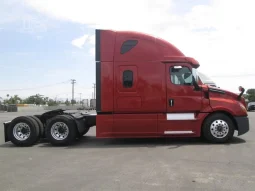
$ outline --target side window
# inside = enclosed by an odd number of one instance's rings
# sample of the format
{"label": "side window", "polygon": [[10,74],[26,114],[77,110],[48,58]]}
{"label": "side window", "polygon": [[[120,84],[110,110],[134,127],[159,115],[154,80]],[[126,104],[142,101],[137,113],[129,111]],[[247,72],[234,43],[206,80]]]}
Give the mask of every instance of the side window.
{"label": "side window", "polygon": [[120,53],[123,54],[124,54],[129,51],[137,45],[138,41],[136,40],[128,40],[124,42],[121,47]]}
{"label": "side window", "polygon": [[193,85],[193,82],[192,73],[188,67],[182,66],[173,66],[175,67],[170,67],[170,75],[171,81],[173,84],[180,85]]}
{"label": "side window", "polygon": [[123,87],[126,88],[131,88],[133,85],[133,71],[129,70],[125,70],[123,73]]}

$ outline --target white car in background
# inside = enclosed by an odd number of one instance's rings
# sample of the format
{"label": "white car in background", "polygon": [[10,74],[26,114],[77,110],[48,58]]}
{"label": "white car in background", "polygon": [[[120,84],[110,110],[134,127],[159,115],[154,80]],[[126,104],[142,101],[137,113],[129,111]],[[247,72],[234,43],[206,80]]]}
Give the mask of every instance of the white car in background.
{"label": "white car in background", "polygon": [[247,105],[247,110],[250,111],[254,111],[255,109],[255,102],[249,102]]}

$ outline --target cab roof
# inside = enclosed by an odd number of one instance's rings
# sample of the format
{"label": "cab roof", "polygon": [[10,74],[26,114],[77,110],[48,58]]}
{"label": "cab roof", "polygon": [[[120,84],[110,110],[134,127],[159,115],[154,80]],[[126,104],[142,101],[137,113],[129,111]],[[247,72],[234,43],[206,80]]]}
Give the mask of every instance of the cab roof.
{"label": "cab roof", "polygon": [[199,68],[199,63],[193,58],[185,56],[178,48],[169,42],[161,38],[148,34],[140,32],[134,31],[126,31],[108,30],[96,29],[96,61],[135,61],[139,60],[148,61],[159,60],[164,63],[171,62],[180,62],[190,63],[195,68]]}

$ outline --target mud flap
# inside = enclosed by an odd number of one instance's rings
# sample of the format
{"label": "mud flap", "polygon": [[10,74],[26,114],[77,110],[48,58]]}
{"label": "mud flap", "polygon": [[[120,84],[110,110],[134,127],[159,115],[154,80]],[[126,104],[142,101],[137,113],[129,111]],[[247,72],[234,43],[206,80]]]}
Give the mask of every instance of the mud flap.
{"label": "mud flap", "polygon": [[11,122],[9,121],[10,122],[6,122],[2,123],[4,124],[4,137],[5,135],[4,139],[5,137],[5,142],[9,142],[10,141],[7,134],[7,129]]}

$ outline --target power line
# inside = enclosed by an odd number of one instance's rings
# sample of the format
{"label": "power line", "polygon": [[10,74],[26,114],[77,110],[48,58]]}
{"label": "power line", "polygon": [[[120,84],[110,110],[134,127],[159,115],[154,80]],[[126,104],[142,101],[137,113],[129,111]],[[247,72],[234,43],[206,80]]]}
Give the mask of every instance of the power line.
{"label": "power line", "polygon": [[1,91],[17,91],[30,90],[42,88],[55,86],[56,85],[68,83],[70,81],[63,81],[65,82],[61,82],[54,84],[42,86],[32,87],[28,88],[14,89],[6,89],[0,90]]}
{"label": "power line", "polygon": [[209,77],[222,77],[220,78],[224,77],[222,78],[235,77],[244,77],[255,76],[255,74],[238,74],[234,75],[213,75]]}
{"label": "power line", "polygon": [[88,87],[83,86],[76,84],[76,88],[77,87],[84,89],[92,89],[93,87],[90,88]]}
{"label": "power line", "polygon": [[[57,96],[66,94],[70,94],[70,92],[61,92],[63,93],[53,94],[47,95],[50,96]],[[78,95],[83,94],[85,93],[78,93],[74,92],[74,94]]]}

